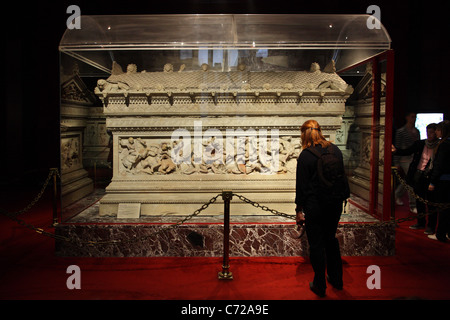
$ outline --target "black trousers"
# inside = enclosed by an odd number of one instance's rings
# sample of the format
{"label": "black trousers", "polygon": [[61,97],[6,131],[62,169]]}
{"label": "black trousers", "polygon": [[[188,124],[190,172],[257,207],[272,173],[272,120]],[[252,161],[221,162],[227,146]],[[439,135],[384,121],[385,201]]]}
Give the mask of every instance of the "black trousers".
{"label": "black trousers", "polygon": [[[436,200],[434,196],[434,192],[428,191],[429,179],[420,171],[416,171],[413,178],[413,188],[415,193],[422,198],[433,202]],[[418,214],[422,214],[429,213],[428,218],[428,225],[426,217],[421,217],[417,219],[417,223],[422,226],[426,226],[434,231],[435,231],[437,223],[437,215],[436,208],[428,205],[428,212],[425,204],[421,200],[416,200],[416,206]]]}
{"label": "black trousers", "polygon": [[343,283],[342,276],[343,273],[339,242],[336,238],[336,232],[342,211],[342,203],[327,205],[322,204],[314,206],[305,212],[305,228],[309,244],[310,260],[315,274],[313,284],[320,289],[326,289],[326,273],[330,277],[331,281],[339,285]]}
{"label": "black trousers", "polygon": [[[438,212],[438,224],[436,232],[436,237],[441,241],[446,241],[446,235],[450,233],[450,208],[437,208]],[[436,186],[435,193],[436,191],[436,202],[443,203],[450,203],[450,181],[440,181]]]}

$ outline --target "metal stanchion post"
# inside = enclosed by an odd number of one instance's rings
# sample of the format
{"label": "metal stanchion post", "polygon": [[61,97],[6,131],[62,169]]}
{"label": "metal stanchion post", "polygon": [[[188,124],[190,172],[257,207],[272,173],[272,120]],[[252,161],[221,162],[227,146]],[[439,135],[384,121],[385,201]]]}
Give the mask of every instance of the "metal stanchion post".
{"label": "metal stanchion post", "polygon": [[223,256],[223,260],[222,271],[218,273],[218,280],[232,280],[233,276],[229,269],[229,249],[230,217],[230,202],[232,198],[232,191],[222,191],[222,197],[224,201],[224,228],[223,249],[224,251]]}
{"label": "metal stanchion post", "polygon": [[53,173],[53,192],[52,196],[53,208],[53,226],[56,226],[58,223],[57,204],[57,175],[58,169],[56,168],[51,168],[51,169]]}

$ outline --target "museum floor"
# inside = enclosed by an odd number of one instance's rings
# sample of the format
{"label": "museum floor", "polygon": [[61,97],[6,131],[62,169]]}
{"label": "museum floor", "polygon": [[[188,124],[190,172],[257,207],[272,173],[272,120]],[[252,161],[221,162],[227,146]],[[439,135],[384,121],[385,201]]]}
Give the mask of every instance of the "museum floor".
{"label": "museum floor", "polygon": [[[230,257],[230,268],[235,279],[231,281],[217,280],[217,274],[221,269],[221,257],[65,257],[55,256],[55,239],[38,234],[10,220],[4,216],[0,216],[0,299],[5,300],[69,300],[76,299],[99,300],[251,300],[315,300],[319,298],[309,290],[308,283],[312,281],[313,273],[308,257]],[[408,228],[413,222],[403,222],[396,230],[395,255],[387,256],[343,256],[344,266],[344,290],[338,291],[329,286],[325,299],[340,300],[443,299],[450,299],[450,243],[443,243],[428,239],[422,230],[412,230]],[[41,227],[47,231],[51,231],[51,200],[46,196],[34,208],[20,217],[28,223]],[[69,276],[66,272],[69,265],[78,265],[81,270],[81,290],[69,290],[65,284]],[[371,265],[379,265],[381,274],[381,289],[368,289],[366,283],[369,276],[366,269]],[[24,194],[10,195],[10,209],[20,209],[30,197]],[[404,207],[397,207],[397,217],[409,215]]]}

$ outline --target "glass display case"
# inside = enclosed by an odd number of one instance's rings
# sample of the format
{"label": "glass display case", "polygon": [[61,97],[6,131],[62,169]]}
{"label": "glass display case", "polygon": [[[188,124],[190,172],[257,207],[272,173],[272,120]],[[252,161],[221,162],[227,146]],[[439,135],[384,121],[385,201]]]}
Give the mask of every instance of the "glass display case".
{"label": "glass display case", "polygon": [[[392,94],[393,54],[389,35],[381,23],[375,27],[369,24],[370,15],[222,15],[80,16],[80,29],[67,29],[60,42],[61,88],[61,169],[62,221],[69,221],[88,209],[91,217],[129,221],[151,217],[177,217],[189,215],[223,190],[231,190],[267,208],[293,215],[295,207],[295,173],[297,158],[301,150],[299,129],[303,122],[312,118],[319,122],[326,137],[338,145],[343,152],[352,190],[349,206],[379,220],[390,219],[390,147],[392,124]],[[252,217],[271,214],[233,197],[231,215]],[[223,202],[219,199],[202,211],[203,222],[223,213]]]}

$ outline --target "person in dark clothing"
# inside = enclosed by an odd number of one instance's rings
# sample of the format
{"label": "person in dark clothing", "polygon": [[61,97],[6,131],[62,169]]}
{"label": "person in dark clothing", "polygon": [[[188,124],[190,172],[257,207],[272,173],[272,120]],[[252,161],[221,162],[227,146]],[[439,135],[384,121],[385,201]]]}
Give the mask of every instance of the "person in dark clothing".
{"label": "person in dark clothing", "polygon": [[[430,182],[428,190],[435,193],[436,202],[449,204],[450,200],[450,124],[450,120],[445,120],[439,123],[436,131],[441,140],[438,145],[435,157],[433,169],[431,173]],[[450,231],[450,207],[448,206],[444,208],[438,207],[438,224],[436,234],[427,236],[430,238],[444,242],[448,239]]]}
{"label": "person in dark clothing", "polygon": [[[406,122],[405,125],[400,128],[396,131],[394,139],[396,147],[402,149],[406,149],[413,145],[414,142],[420,140],[420,132],[415,126],[417,114],[414,112],[407,112],[405,118]],[[404,175],[406,175],[410,164],[412,160],[412,155],[402,156],[394,155],[392,161],[393,159],[393,165],[397,167]],[[403,201],[401,199],[406,190],[402,184],[398,184],[398,185],[395,191],[395,200],[397,205],[403,205]],[[416,203],[415,199],[412,195],[408,193],[409,206],[412,213],[417,213]]]}
{"label": "person in dark clothing", "polygon": [[[404,149],[398,149],[393,146],[393,154],[397,156],[404,156],[413,154],[413,159],[408,169],[406,179],[407,183],[413,187],[414,193],[422,198],[433,202],[433,193],[428,192],[430,173],[433,167],[433,161],[437,146],[439,142],[435,132],[437,127],[438,126],[434,123],[427,125],[427,139],[415,141],[411,147]],[[412,229],[422,229],[426,227],[425,234],[434,234],[435,232],[437,220],[437,214],[434,207],[429,207],[428,224],[425,216],[417,218],[417,223],[409,227]],[[427,206],[420,200],[416,200],[416,207],[419,214],[427,214]]]}
{"label": "person in dark clothing", "polygon": [[308,120],[302,125],[301,130],[302,151],[298,158],[296,176],[296,210],[297,224],[305,226],[309,246],[311,263],[315,274],[313,282],[310,283],[310,289],[320,297],[325,296],[326,288],[326,278],[331,285],[337,289],[343,289],[342,264],[339,243],[335,236],[343,207],[343,201],[335,201],[330,203],[323,200],[327,198],[327,194],[322,194],[319,189],[319,179],[317,173],[317,163],[318,159],[312,152],[307,152],[306,148],[314,148],[321,152],[326,148],[331,146],[334,153],[343,161],[341,151],[333,144],[325,139],[322,134],[319,124],[314,120]]}

